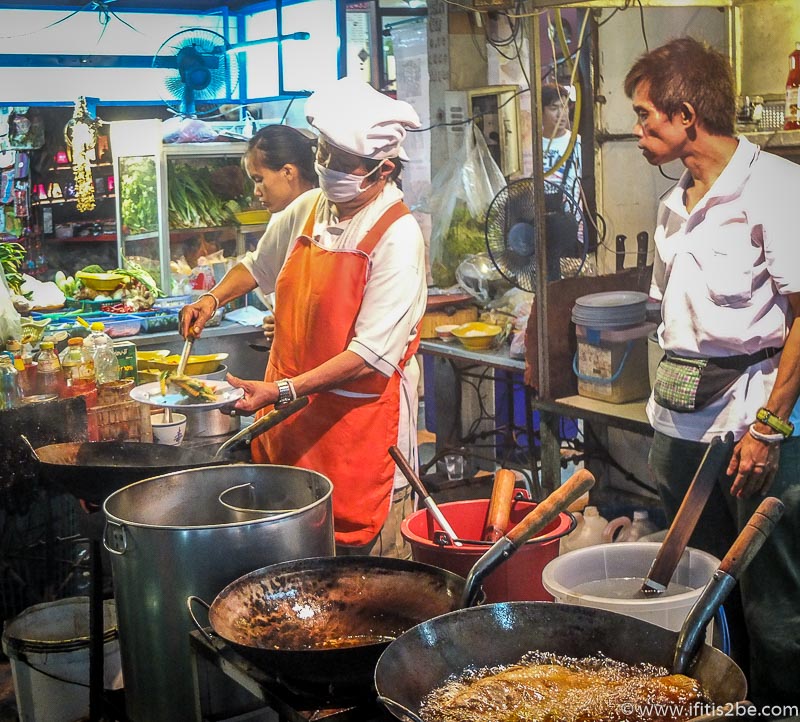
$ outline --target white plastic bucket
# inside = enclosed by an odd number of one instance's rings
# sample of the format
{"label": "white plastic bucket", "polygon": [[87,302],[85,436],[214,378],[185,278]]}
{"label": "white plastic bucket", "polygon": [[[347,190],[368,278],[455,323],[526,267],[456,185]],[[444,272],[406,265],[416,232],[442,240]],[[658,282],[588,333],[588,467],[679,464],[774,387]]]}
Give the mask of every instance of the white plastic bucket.
{"label": "white plastic bucket", "polygon": [[[621,599],[578,593],[574,590],[582,584],[601,580],[638,578],[643,581],[662,544],[655,542],[631,542],[615,544],[603,544],[575,550],[558,557],[547,564],[542,573],[543,586],[554,596],[556,602],[604,609],[628,615],[676,631],[680,629],[690,609],[719,565],[719,560],[710,554],[693,548],[687,548],[681,558],[671,581],[692,589],[673,596],[663,595],[645,598]],[[709,625],[707,638],[710,644],[712,625]]]}
{"label": "white plastic bucket", "polygon": [[[89,715],[89,597],[72,597],[29,607],[16,617],[5,623],[2,639],[2,649],[10,660],[18,714],[21,722],[73,722]],[[116,610],[113,600],[104,601],[104,687],[111,689],[121,687],[121,664],[118,640]]]}

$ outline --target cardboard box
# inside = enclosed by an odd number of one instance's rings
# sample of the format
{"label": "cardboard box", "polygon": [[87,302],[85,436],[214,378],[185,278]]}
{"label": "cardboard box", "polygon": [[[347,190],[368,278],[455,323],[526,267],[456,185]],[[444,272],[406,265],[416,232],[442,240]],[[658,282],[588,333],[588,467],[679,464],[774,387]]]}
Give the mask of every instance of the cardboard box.
{"label": "cardboard box", "polygon": [[114,351],[117,357],[119,365],[119,379],[132,378],[137,385],[138,383],[138,375],[137,368],[136,347],[134,343],[130,341],[115,341],[113,344]]}

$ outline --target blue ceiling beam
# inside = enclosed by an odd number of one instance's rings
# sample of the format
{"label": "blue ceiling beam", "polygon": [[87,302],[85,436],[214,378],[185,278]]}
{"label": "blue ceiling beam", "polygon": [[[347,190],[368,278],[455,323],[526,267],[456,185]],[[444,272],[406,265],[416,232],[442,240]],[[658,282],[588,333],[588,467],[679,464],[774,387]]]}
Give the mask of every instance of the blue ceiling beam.
{"label": "blue ceiling beam", "polygon": [[74,55],[24,54],[0,54],[0,67],[23,67],[40,68],[49,67],[78,68],[82,67],[105,68],[151,68],[153,64],[153,56]]}

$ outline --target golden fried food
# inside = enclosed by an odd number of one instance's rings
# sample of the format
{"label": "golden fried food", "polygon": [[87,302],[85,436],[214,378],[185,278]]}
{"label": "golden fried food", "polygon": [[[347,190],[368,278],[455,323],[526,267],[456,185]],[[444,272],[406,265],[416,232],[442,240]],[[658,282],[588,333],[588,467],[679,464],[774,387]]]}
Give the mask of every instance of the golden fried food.
{"label": "golden fried food", "polygon": [[213,387],[194,377],[182,375],[180,376],[170,371],[163,371],[159,378],[161,394],[166,397],[168,385],[176,388],[183,394],[191,399],[195,399],[206,402],[216,402],[217,398]]}
{"label": "golden fried food", "polygon": [[708,699],[697,681],[684,675],[654,675],[654,669],[639,669],[617,663],[582,669],[555,663],[514,665],[500,670],[450,683],[427,695],[421,711],[424,722],[662,722],[691,719]]}

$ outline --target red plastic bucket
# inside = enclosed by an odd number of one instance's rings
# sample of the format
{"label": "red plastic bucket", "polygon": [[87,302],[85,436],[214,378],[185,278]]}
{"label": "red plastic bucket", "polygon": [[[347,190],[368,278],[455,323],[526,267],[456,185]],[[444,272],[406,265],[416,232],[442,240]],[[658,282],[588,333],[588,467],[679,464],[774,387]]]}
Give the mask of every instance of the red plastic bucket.
{"label": "red plastic bucket", "polygon": [[[441,529],[427,509],[422,509],[412,514],[402,522],[401,533],[411,546],[414,560],[439,567],[466,577],[472,567],[491,545],[479,542],[486,522],[489,504],[488,498],[439,504],[438,506],[460,540],[468,540],[460,547],[439,544],[434,540]],[[554,601],[542,584],[542,569],[558,555],[560,538],[570,532],[574,525],[573,518],[568,513],[561,513],[558,517],[486,578],[482,585],[488,602],[523,601]],[[509,530],[537,506],[535,502],[515,500],[511,510]]]}

